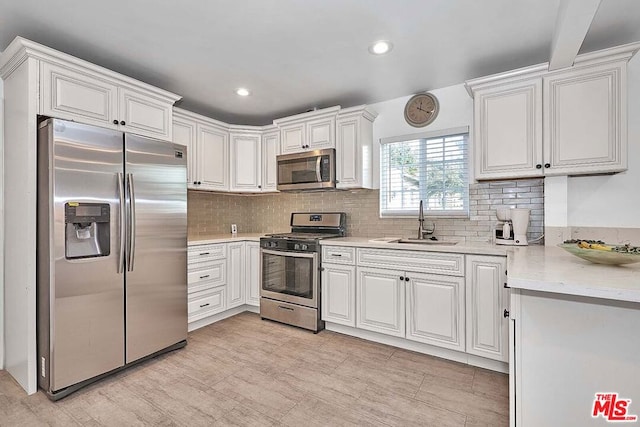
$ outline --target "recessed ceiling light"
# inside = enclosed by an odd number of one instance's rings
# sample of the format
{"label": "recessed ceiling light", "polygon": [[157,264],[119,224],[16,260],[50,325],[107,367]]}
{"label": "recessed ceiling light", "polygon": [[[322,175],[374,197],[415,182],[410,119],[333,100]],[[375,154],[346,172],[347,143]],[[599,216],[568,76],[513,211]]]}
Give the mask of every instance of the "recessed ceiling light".
{"label": "recessed ceiling light", "polygon": [[250,93],[248,89],[244,88],[239,88],[236,90],[236,94],[244,97],[250,95]]}
{"label": "recessed ceiling light", "polygon": [[373,43],[369,48],[369,52],[376,55],[381,55],[387,53],[391,50],[393,46],[389,41],[381,40]]}

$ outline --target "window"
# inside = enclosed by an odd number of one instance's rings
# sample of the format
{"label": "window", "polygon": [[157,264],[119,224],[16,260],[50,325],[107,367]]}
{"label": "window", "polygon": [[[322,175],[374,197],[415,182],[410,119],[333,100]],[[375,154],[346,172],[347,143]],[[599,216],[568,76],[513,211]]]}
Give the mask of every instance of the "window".
{"label": "window", "polygon": [[417,215],[420,200],[424,201],[424,212],[429,215],[468,216],[468,127],[440,131],[381,140],[380,165],[381,178],[380,183],[380,216]]}

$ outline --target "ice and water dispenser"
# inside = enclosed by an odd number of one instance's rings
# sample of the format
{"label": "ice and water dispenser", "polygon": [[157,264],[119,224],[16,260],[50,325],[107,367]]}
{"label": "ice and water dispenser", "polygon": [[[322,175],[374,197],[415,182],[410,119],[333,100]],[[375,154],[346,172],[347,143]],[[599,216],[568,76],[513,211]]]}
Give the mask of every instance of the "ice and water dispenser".
{"label": "ice and water dispenser", "polygon": [[110,255],[110,207],[108,203],[91,203],[69,202],[65,204],[65,255],[67,259],[76,259],[106,256]]}

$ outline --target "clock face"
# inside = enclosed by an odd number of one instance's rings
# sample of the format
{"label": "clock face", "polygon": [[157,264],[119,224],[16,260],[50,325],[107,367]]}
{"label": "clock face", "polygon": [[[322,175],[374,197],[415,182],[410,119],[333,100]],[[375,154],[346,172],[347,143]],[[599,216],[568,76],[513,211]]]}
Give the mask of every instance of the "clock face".
{"label": "clock face", "polygon": [[426,93],[424,94],[419,94],[412,97],[406,104],[404,113],[405,119],[411,126],[418,127],[423,127],[434,121],[439,111],[439,104],[437,98],[431,94]]}

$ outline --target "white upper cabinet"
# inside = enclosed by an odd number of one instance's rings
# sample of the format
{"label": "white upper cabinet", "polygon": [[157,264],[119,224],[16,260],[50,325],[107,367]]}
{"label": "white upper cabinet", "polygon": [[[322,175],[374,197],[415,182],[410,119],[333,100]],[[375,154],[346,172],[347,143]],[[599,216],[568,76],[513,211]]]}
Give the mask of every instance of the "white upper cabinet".
{"label": "white upper cabinet", "polygon": [[20,40],[34,56],[40,59],[39,104],[40,114],[123,131],[166,141],[172,141],[172,118],[173,104],[181,98],[174,94],[154,87],[46,47],[26,40]]}
{"label": "white upper cabinet", "polygon": [[264,192],[277,192],[277,157],[280,153],[280,132],[274,127],[270,128],[266,128],[262,136],[262,186],[261,190]]}
{"label": "white upper cabinet", "polygon": [[260,192],[262,179],[261,170],[262,163],[261,158],[262,151],[261,140],[261,134],[260,127],[254,130],[244,129],[232,129],[230,133],[230,157],[231,163],[230,174],[231,172],[230,187],[230,191],[255,192]]}
{"label": "white upper cabinet", "polygon": [[189,189],[220,191],[228,191],[229,187],[229,133],[227,125],[197,114],[184,110],[176,108],[173,115],[173,142],[187,146],[188,165],[187,184]]}
{"label": "white upper cabinet", "polygon": [[480,180],[528,177],[547,175],[572,175],[619,172],[627,169],[627,86],[626,77],[628,61],[638,48],[636,43],[577,56],[573,67],[549,73],[547,63],[466,82],[467,88],[474,98],[474,140],[475,178]]}
{"label": "white upper cabinet", "polygon": [[620,172],[627,169],[626,143],[627,139],[626,106],[626,61],[619,61],[615,63],[555,73],[544,78],[544,99],[547,100],[543,119],[544,131],[545,174],[549,175],[553,174],[562,175],[580,173]]}
{"label": "white upper cabinet", "polygon": [[531,79],[478,90],[474,95],[474,146],[476,179],[489,179],[537,176],[543,174],[542,165],[542,79],[538,77]]}
{"label": "white upper cabinet", "polygon": [[275,120],[274,123],[280,130],[281,134],[281,154],[286,154],[330,148],[334,148],[336,144],[335,137],[336,116],[340,110],[340,106],[336,106],[320,110],[313,111]]}
{"label": "white upper cabinet", "polygon": [[118,92],[120,105],[119,114],[121,129],[126,132],[130,132],[145,136],[167,140],[171,140],[172,136],[172,120],[173,102],[172,104],[140,91],[128,88],[120,88]]}
{"label": "white upper cabinet", "polygon": [[198,123],[197,128],[197,133],[196,152],[198,165],[197,172],[198,189],[225,191],[229,189],[229,133],[226,129],[216,125],[204,123]]}
{"label": "white upper cabinet", "polygon": [[373,140],[373,122],[378,114],[365,106],[360,106],[341,110],[336,120],[336,168],[337,188],[345,189],[352,188],[372,188]]}
{"label": "white upper cabinet", "polygon": [[176,109],[175,109],[173,117],[173,142],[187,147],[187,182],[188,188],[196,188],[197,182],[196,174],[197,168],[196,160],[197,158],[196,148],[197,126],[195,120],[184,115]]}
{"label": "white upper cabinet", "polygon": [[118,114],[118,88],[115,84],[90,74],[79,72],[59,65],[41,62],[41,114],[48,116],[72,120],[104,127],[117,129],[119,125]]}

